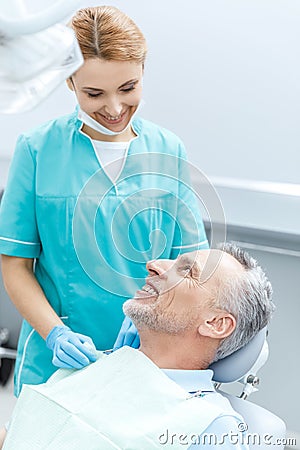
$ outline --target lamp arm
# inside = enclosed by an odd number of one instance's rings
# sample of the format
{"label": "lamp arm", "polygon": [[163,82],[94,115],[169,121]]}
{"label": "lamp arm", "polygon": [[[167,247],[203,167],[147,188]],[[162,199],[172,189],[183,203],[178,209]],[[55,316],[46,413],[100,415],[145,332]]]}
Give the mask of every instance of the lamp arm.
{"label": "lamp arm", "polygon": [[17,18],[13,17],[5,17],[1,11],[1,5],[0,8],[0,36],[8,37],[9,38],[25,34],[33,34],[49,27],[56,23],[60,22],[75,11],[81,0],[57,0],[45,9],[34,14],[22,14],[22,17]]}

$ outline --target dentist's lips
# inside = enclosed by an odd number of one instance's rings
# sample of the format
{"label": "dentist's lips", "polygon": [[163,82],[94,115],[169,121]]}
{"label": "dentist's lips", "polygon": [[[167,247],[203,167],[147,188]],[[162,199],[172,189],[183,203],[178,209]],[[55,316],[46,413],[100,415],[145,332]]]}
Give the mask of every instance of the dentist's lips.
{"label": "dentist's lips", "polygon": [[113,118],[113,119],[104,115],[100,113],[97,114],[99,118],[101,118],[102,121],[109,125],[119,125],[126,119],[128,111],[127,109],[126,111],[120,114],[117,118]]}

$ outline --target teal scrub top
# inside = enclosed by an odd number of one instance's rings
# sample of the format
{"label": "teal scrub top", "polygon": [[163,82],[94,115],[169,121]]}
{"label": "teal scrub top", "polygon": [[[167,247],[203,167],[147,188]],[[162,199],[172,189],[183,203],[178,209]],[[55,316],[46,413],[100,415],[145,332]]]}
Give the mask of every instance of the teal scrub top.
{"label": "teal scrub top", "polygon": [[[183,144],[173,133],[141,118],[134,118],[132,126],[137,136],[130,141],[121,172],[114,183],[102,167],[90,138],[81,131],[82,125],[76,110],[72,114],[50,121],[31,131],[19,136],[0,210],[0,254],[35,259],[35,275],[53,309],[72,330],[90,336],[99,350],[112,348],[123,319],[122,304],[144,285],[144,280],[147,274],[145,263],[151,259],[166,258],[175,259],[179,253],[208,247],[205,231],[194,193],[190,185],[188,165]],[[45,382],[57,368],[52,365],[52,353],[37,332],[24,319],[20,335],[15,372],[15,394],[19,394],[22,384],[36,384]]]}

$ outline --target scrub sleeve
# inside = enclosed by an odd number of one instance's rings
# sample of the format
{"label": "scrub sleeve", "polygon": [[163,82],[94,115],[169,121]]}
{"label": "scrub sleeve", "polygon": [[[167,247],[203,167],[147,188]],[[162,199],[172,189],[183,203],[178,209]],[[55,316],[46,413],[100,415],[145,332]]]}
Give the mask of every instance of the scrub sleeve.
{"label": "scrub sleeve", "polygon": [[1,208],[4,212],[1,222],[0,241],[2,254],[25,258],[39,258],[41,245],[36,221],[35,208],[35,164],[26,140],[25,136],[21,135],[18,139],[16,146],[15,153],[11,165],[7,185],[11,187],[4,193],[1,204]]}

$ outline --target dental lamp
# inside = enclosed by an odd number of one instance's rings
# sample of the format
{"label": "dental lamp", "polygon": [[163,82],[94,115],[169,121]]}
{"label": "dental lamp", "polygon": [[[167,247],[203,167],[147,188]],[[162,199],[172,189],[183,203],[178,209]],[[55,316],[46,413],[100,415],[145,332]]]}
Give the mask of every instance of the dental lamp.
{"label": "dental lamp", "polygon": [[[63,81],[75,72],[83,63],[83,59],[74,31],[63,23],[77,8],[79,0],[57,0],[41,10],[33,12],[29,11],[28,5],[25,5],[25,0],[11,0],[0,3],[0,113],[8,114],[25,112],[33,108],[45,98]],[[41,9],[41,0],[37,3]]]}

